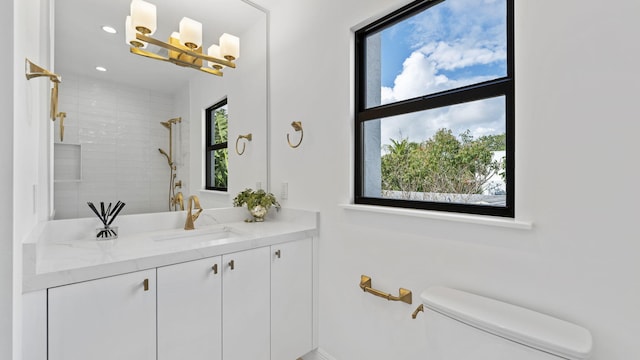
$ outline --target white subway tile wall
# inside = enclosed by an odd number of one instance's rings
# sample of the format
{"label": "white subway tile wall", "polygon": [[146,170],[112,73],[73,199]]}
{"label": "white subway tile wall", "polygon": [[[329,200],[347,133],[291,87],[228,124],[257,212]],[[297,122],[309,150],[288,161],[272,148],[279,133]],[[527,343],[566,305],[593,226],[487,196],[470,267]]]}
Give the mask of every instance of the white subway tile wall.
{"label": "white subway tile wall", "polygon": [[[116,202],[120,200],[126,203],[123,214],[130,214],[168,211],[170,170],[166,159],[159,151],[159,147],[169,153],[169,131],[159,123],[175,117],[183,117],[183,122],[173,126],[173,155],[177,168],[177,179],[187,183],[188,165],[188,126],[184,114],[179,114],[174,110],[185,107],[177,103],[173,94],[143,89],[93,78],[66,75],[59,89],[59,111],[67,112],[63,144],[76,147],[54,145],[54,199],[55,219],[62,219],[94,216],[86,202]],[[60,144],[59,126],[55,123],[54,143]]]}

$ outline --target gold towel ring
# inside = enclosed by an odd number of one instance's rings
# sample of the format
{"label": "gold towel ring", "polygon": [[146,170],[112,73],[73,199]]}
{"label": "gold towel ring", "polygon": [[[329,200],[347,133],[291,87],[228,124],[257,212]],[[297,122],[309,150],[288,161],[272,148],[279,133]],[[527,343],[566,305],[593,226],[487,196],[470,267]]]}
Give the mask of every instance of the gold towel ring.
{"label": "gold towel ring", "polygon": [[295,148],[299,147],[302,142],[303,138],[303,130],[300,121],[295,121],[291,123],[291,125],[295,130],[296,132],[299,131],[301,132],[301,136],[299,142],[296,144],[295,145],[291,143],[290,139],[290,135],[287,133],[287,139],[288,143],[291,148]]}
{"label": "gold towel ring", "polygon": [[246,143],[243,143],[243,146],[241,151],[238,150],[238,142],[242,139],[247,139],[248,141],[252,141],[252,134],[250,133],[246,135],[239,135],[236,141],[235,148],[237,154],[239,155],[243,155],[244,151],[245,153]]}

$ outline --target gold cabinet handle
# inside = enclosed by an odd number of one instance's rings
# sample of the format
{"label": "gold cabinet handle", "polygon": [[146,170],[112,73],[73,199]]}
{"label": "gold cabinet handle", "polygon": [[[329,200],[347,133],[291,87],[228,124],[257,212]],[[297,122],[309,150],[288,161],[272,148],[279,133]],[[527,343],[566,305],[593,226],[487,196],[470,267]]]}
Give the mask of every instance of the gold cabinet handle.
{"label": "gold cabinet handle", "polygon": [[384,298],[390,301],[400,301],[404,302],[408,304],[412,304],[412,293],[410,290],[402,288],[399,289],[399,295],[395,296],[376,289],[372,289],[372,283],[371,278],[365,275],[361,276],[360,288],[365,292],[371,293],[376,296]]}
{"label": "gold cabinet handle", "polygon": [[278,257],[276,258],[281,258],[281,250],[277,250],[275,253],[275,255]]}
{"label": "gold cabinet handle", "polygon": [[234,260],[231,260],[228,264],[231,270],[234,270],[235,265]]}
{"label": "gold cabinet handle", "polygon": [[419,312],[424,312],[424,305],[422,304],[420,304],[412,314],[412,319],[416,319],[417,316]]}
{"label": "gold cabinet handle", "polygon": [[144,291],[149,291],[149,279],[144,279],[143,284]]}
{"label": "gold cabinet handle", "polygon": [[212,267],[212,270],[214,274],[218,274],[218,264],[214,264]]}

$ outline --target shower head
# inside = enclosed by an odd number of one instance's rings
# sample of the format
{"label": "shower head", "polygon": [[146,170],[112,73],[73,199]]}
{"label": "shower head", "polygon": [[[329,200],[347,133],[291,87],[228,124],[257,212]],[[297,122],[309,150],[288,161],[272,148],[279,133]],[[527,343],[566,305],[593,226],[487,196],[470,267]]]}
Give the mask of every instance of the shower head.
{"label": "shower head", "polygon": [[170,129],[171,129],[171,124],[168,120],[167,122],[161,122],[159,123],[165,127],[165,128]]}
{"label": "shower head", "polygon": [[173,165],[172,164],[171,158],[169,156],[165,151],[159,148],[160,149],[158,149],[160,153],[164,155],[167,159],[169,166]]}
{"label": "shower head", "polygon": [[180,123],[182,119],[180,118],[182,117],[176,117],[178,118],[173,118],[167,121],[167,123],[173,124]]}

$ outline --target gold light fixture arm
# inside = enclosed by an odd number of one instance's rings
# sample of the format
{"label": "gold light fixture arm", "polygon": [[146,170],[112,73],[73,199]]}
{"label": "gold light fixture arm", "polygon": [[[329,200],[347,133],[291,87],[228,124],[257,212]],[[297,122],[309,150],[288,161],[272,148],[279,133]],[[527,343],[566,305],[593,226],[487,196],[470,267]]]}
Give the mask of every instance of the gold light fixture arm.
{"label": "gold light fixture arm", "polygon": [[412,293],[410,290],[402,288],[399,289],[399,295],[395,296],[376,289],[372,289],[372,283],[371,278],[365,275],[361,276],[360,288],[364,291],[379,297],[384,298],[390,301],[399,301],[404,302],[408,304],[412,304]]}
{"label": "gold light fixture arm", "polygon": [[134,54],[154,59],[179,64],[177,65],[187,66],[203,72],[218,76],[223,76],[223,73],[217,70],[204,67],[200,67],[191,63],[185,62],[179,60],[167,58],[161,56],[154,53],[143,50],[135,47],[131,47],[130,52]]}
{"label": "gold light fixture arm", "polygon": [[168,44],[164,42],[143,34],[136,33],[137,40],[152,44],[165,49],[169,51],[169,57],[165,57],[142,49],[133,45],[130,49],[131,53],[149,58],[173,63],[185,67],[189,67],[207,73],[218,76],[223,76],[223,73],[217,69],[207,67],[205,61],[207,61],[231,68],[236,68],[236,63],[225,59],[221,59],[203,54],[202,47],[192,50],[182,45],[171,37]]}
{"label": "gold light fixture arm", "polygon": [[146,42],[166,49],[174,52],[178,53],[176,57],[180,57],[186,55],[198,59],[212,62],[232,68],[236,68],[236,64],[233,62],[227,60],[209,56],[202,53],[200,47],[199,50],[193,51],[188,48],[181,45],[175,44],[167,43],[139,33],[136,33],[136,37],[138,40]]}
{"label": "gold light fixture arm", "polygon": [[299,147],[302,142],[303,138],[303,130],[300,121],[295,121],[291,123],[291,125],[297,133],[299,130],[301,134],[300,139],[298,143],[294,145],[290,140],[290,136],[291,135],[287,134],[287,139],[288,143],[291,148],[295,148]]}
{"label": "gold light fixture arm", "polygon": [[250,133],[246,135],[239,135],[236,141],[235,148],[237,154],[239,155],[243,155],[245,151],[246,145],[246,143],[243,143],[242,151],[238,150],[238,144],[241,139],[245,139],[249,141],[252,141],[252,133]]}

